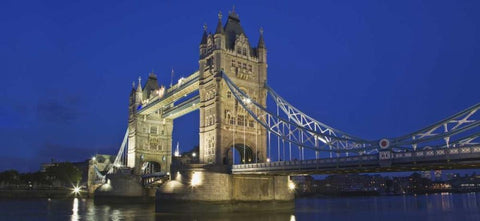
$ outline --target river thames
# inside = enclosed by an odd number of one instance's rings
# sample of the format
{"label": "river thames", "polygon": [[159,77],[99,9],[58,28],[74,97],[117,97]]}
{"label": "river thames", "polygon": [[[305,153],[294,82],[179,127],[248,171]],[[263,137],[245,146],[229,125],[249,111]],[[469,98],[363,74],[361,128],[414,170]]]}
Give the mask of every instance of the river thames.
{"label": "river thames", "polygon": [[184,205],[182,211],[168,212],[155,212],[155,203],[131,203],[127,202],[105,203],[100,203],[90,199],[17,199],[19,200],[5,199],[0,200],[0,220],[148,220],[245,220],[249,221],[260,220],[363,220],[390,220],[406,220],[411,221],[416,220],[429,221],[456,220],[469,221],[480,220],[480,193],[451,194],[445,193],[441,194],[392,196],[348,197],[335,197],[301,198],[295,200],[293,209],[258,208],[262,211],[236,211],[227,213],[218,211],[211,207],[202,212],[192,212]]}

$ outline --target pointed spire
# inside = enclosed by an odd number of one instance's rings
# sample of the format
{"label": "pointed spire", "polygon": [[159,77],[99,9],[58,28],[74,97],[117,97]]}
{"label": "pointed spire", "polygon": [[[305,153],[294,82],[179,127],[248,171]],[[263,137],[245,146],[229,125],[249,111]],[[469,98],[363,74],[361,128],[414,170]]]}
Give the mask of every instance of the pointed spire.
{"label": "pointed spire", "polygon": [[136,91],[135,86],[135,81],[132,82],[132,87],[131,91],[130,96],[133,96],[135,93],[135,89]]}
{"label": "pointed spire", "polygon": [[175,157],[180,157],[179,144],[178,140],[177,143],[177,144],[174,154]]}
{"label": "pointed spire", "polygon": [[262,26],[259,30],[260,34],[260,37],[258,43],[257,48],[265,48],[265,45],[263,35],[263,33],[264,31]]}
{"label": "pointed spire", "polygon": [[170,87],[174,86],[173,85],[174,71],[173,67],[172,66],[171,74],[171,78]]}
{"label": "pointed spire", "polygon": [[204,30],[201,42],[201,44],[206,44],[207,42],[207,36],[208,38],[207,31],[207,25],[208,24],[204,23],[203,28]]}
{"label": "pointed spire", "polygon": [[141,92],[142,90],[141,82],[141,78],[139,75],[138,79],[137,92]]}
{"label": "pointed spire", "polygon": [[222,25],[222,13],[223,12],[219,11],[218,16],[218,20],[215,34],[223,34],[224,32]]}

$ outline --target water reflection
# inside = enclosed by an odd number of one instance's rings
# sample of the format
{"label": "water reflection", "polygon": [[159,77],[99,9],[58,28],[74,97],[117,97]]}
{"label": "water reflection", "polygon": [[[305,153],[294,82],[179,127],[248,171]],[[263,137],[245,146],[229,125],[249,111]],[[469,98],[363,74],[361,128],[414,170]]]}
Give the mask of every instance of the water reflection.
{"label": "water reflection", "polygon": [[79,219],[78,209],[78,205],[79,203],[78,198],[74,198],[73,200],[72,213],[71,220],[74,221],[78,221]]}
{"label": "water reflection", "polygon": [[452,194],[448,193],[442,193],[441,196],[441,200],[442,210],[445,211],[451,210],[453,207],[453,205]]}
{"label": "water reflection", "polygon": [[468,208],[478,208],[477,199],[476,193],[469,193],[465,195],[463,195],[462,200],[463,207]]}
{"label": "water reflection", "polygon": [[434,221],[453,220],[469,221],[480,220],[479,202],[480,194],[471,193],[469,194],[435,194],[411,196],[350,197],[342,197],[304,198],[295,200],[294,208],[283,207],[279,204],[253,204],[250,209],[244,205],[229,204],[197,205],[197,203],[169,204],[165,211],[155,213],[156,208],[154,202],[132,202],[128,200],[120,200],[113,202],[100,202],[89,199],[67,199],[63,200],[53,199],[49,201],[45,199],[17,200],[0,200],[0,220],[120,220],[145,220],[149,221],[160,220],[234,220],[250,221],[261,220],[283,220],[287,221],[308,220],[387,220],[391,221],[402,220],[414,221],[419,220],[430,220]]}

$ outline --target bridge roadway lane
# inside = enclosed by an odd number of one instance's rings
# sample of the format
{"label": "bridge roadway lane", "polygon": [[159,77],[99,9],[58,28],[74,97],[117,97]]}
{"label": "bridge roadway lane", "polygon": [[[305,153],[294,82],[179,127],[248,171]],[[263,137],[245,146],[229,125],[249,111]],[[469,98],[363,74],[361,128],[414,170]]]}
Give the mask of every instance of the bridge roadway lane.
{"label": "bridge roadway lane", "polygon": [[318,174],[351,173],[384,172],[415,171],[421,170],[444,169],[480,168],[480,145],[470,146],[432,150],[424,150],[412,152],[402,152],[398,153],[390,152],[390,156],[379,158],[379,154],[333,158],[326,158],[298,161],[282,161],[266,163],[242,164],[232,165],[232,174],[250,174],[295,175]]}

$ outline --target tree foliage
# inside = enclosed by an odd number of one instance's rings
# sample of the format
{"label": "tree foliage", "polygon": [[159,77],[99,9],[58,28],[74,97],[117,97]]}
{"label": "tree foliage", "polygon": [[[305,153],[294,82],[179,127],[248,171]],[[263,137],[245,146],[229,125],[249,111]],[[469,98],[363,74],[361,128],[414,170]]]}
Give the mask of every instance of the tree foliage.
{"label": "tree foliage", "polygon": [[20,182],[20,174],[15,170],[8,170],[0,173],[0,183],[9,184],[19,184]]}
{"label": "tree foliage", "polygon": [[46,172],[50,177],[63,183],[66,185],[77,184],[75,183],[81,182],[80,181],[82,177],[82,171],[76,167],[71,163],[67,162],[63,163],[58,163],[53,166],[46,168]]}

